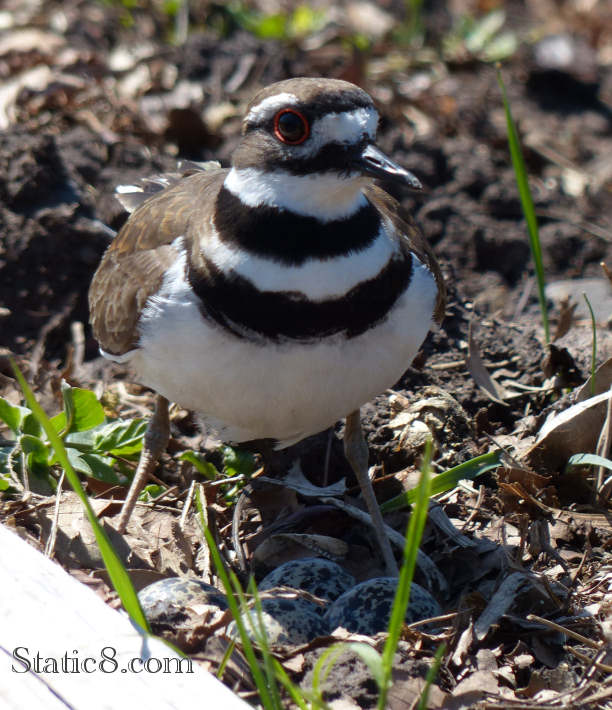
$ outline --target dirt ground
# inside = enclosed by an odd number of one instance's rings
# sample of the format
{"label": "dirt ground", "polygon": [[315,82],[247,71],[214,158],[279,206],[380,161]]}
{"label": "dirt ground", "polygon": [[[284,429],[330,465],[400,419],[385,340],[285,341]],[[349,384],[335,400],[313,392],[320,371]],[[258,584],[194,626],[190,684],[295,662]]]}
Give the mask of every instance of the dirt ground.
{"label": "dirt ground", "polygon": [[[390,707],[410,707],[441,638],[448,644],[429,707],[561,707],[610,707],[609,617],[612,601],[610,500],[594,497],[593,467],[564,470],[569,455],[594,452],[606,412],[603,404],[593,425],[577,419],[557,442],[534,443],[549,412],[568,409],[592,371],[592,326],[582,293],[587,292],[597,320],[597,366],[612,358],[612,289],[599,263],[612,264],[612,10],[606,1],[424,3],[424,41],[409,32],[402,2],[321,4],[303,34],[288,25],[278,39],[257,37],[258,11],[296,17],[291,3],[233,4],[192,2],[187,37],[178,41],[176,20],[156,3],[139,4],[5,0],[0,21],[0,394],[16,404],[19,399],[6,355],[14,353],[48,413],[59,411],[59,379],[103,393],[114,392],[116,411],[124,416],[147,415],[152,395],[130,383],[129,374],[102,363],[88,325],[87,288],[102,253],[126,216],[113,196],[114,185],[174,167],[178,158],[229,162],[246,102],[260,86],[291,76],[322,75],[353,80],[371,93],[381,110],[380,146],[424,182],[423,194],[399,195],[435,249],[449,288],[449,301],[443,325],[432,333],[392,395],[385,393],[363,410],[373,466],[378,465],[377,495],[382,502],[413,483],[423,446],[401,415],[415,411],[435,437],[434,469],[439,472],[502,446],[508,455],[503,466],[444,496],[440,505],[456,529],[470,539],[465,547],[434,524],[428,526],[422,547],[443,573],[447,588],[437,594],[444,611],[455,614],[438,636],[409,630],[400,646]],[[516,44],[502,59],[502,73],[521,138],[538,220],[549,299],[553,345],[545,345],[527,232],[508,149],[506,121],[495,69],[488,53],[504,31]],[[344,563],[360,580],[381,571],[361,530],[343,514],[292,502],[301,512],[291,531],[324,534],[350,541],[351,551]],[[327,700],[352,699],[350,707],[373,708],[378,691],[362,664],[351,656],[334,669]],[[178,408],[173,414],[171,447],[157,474],[166,482],[184,484],[185,467],[177,463],[178,452],[203,445],[195,416]],[[320,486],[329,435],[323,432],[268,463],[270,475],[282,475],[296,459],[309,480]],[[43,540],[43,524],[28,512],[28,500],[14,493],[0,500],[0,513],[34,542]],[[287,500],[261,502],[255,494],[244,506],[252,513],[241,533],[257,534],[287,506]],[[503,26],[479,43],[467,29],[468,17],[483,18],[489,10],[504,11]],[[320,645],[291,653],[293,678],[306,684]],[[331,445],[330,482],[351,474],[342,454],[340,423]],[[494,597],[503,607],[481,635],[478,625]],[[582,642],[527,616],[530,612],[583,635]],[[217,510],[220,531],[232,516],[213,492],[208,503]],[[502,603],[503,584],[522,573],[522,587]],[[389,525],[404,531],[406,511],[387,515]],[[609,368],[603,367],[596,391],[610,388]],[[141,567],[157,574],[168,573],[152,560]]]}

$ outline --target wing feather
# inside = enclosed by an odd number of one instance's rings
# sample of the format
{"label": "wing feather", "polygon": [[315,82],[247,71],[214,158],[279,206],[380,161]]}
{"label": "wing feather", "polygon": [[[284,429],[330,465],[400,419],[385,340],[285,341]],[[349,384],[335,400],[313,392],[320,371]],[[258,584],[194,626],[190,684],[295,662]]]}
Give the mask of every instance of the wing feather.
{"label": "wing feather", "polygon": [[399,233],[403,234],[410,248],[432,273],[438,288],[438,292],[434,312],[434,319],[440,324],[444,316],[447,299],[447,291],[443,276],[438,262],[431,246],[415,223],[410,214],[390,195],[377,185],[373,184],[366,188],[365,193],[368,198],[373,201],[384,216],[389,219]]}
{"label": "wing feather", "polygon": [[121,355],[138,346],[138,322],[146,301],[160,289],[166,271],[178,256],[178,252],[171,244],[179,237],[184,237],[188,249],[195,239],[203,238],[209,222],[208,216],[227,171],[216,169],[191,174],[145,200],[131,215],[106,252],[93,278],[89,293],[90,318],[94,334],[102,349],[114,355]]}

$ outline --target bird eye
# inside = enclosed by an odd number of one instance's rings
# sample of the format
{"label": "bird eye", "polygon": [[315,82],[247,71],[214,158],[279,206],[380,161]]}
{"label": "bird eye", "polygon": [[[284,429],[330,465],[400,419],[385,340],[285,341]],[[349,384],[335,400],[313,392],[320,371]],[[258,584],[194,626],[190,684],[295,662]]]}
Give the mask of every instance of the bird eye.
{"label": "bird eye", "polygon": [[293,109],[286,108],[278,112],[274,119],[274,134],[280,141],[286,144],[295,145],[302,143],[308,138],[310,130],[309,123],[303,114]]}

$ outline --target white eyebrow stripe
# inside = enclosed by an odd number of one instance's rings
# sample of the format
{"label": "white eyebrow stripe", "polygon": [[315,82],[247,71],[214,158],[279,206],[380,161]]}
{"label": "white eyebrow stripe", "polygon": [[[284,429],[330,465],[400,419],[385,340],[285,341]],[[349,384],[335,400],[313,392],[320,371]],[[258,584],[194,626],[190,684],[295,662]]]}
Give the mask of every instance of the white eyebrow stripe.
{"label": "white eyebrow stripe", "polygon": [[296,154],[315,154],[324,145],[328,143],[338,143],[348,145],[358,143],[366,137],[371,140],[375,140],[378,123],[378,112],[372,108],[361,108],[350,111],[346,111],[327,114],[313,122],[309,139],[302,144],[294,147]]}
{"label": "white eyebrow stripe", "polygon": [[264,117],[268,113],[272,114],[276,111],[288,105],[296,105],[299,101],[297,96],[288,92],[284,92],[266,98],[251,108],[246,117],[246,122],[254,122]]}

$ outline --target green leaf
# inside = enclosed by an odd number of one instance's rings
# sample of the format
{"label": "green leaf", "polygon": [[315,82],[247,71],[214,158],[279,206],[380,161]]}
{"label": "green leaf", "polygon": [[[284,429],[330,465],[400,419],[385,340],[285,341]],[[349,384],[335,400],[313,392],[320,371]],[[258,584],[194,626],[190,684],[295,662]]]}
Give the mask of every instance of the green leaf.
{"label": "green leaf", "polygon": [[[501,462],[502,450],[497,450],[471,459],[431,478],[431,496],[454,489],[460,480],[473,480],[488,471],[498,467]],[[418,487],[415,487],[387,501],[380,506],[381,512],[385,513],[401,509],[414,503],[418,494]]]}
{"label": "green leaf", "polygon": [[24,420],[32,411],[27,408],[21,406],[13,405],[5,399],[0,396],[0,418],[11,430],[16,436],[22,431],[22,427]]}
{"label": "green leaf", "polygon": [[36,437],[42,437],[42,429],[34,414],[31,412],[27,414],[23,420],[21,427],[21,431],[25,434],[30,435]]}
{"label": "green leaf", "polygon": [[46,474],[50,465],[51,453],[50,449],[40,438],[25,434],[19,438],[19,444],[26,456],[26,464],[28,469],[34,473],[40,475]]}
{"label": "green leaf", "polygon": [[6,478],[4,475],[0,474],[0,492],[3,491],[7,490],[10,486],[10,479],[7,475]]}
{"label": "green leaf", "polygon": [[66,424],[68,432],[82,431],[94,428],[104,422],[105,416],[103,408],[93,392],[89,390],[78,388],[72,388],[64,382],[62,384],[62,393],[64,401],[64,410],[66,418]]}
{"label": "green leaf", "polygon": [[9,470],[9,462],[11,454],[15,447],[11,446],[8,446],[6,447],[0,447],[0,474],[8,474]]}
{"label": "green leaf", "polygon": [[157,484],[147,484],[143,489],[139,495],[138,499],[139,501],[150,502],[154,499],[161,495],[167,488],[161,485]]}
{"label": "green leaf", "polygon": [[202,455],[192,450],[188,450],[181,453],[178,458],[181,461],[186,461],[192,464],[198,472],[204,476],[209,480],[217,480],[221,475],[215,466],[210,462],[206,461]]}
{"label": "green leaf", "polygon": [[289,21],[289,25],[287,31],[290,36],[295,37],[303,37],[312,33],[324,26],[326,20],[324,12],[318,11],[313,9],[305,4],[297,6]]}
{"label": "green leaf", "polygon": [[612,461],[596,454],[575,454],[568,460],[567,467],[592,465],[593,466],[603,467],[612,471]]}
{"label": "green leaf", "polygon": [[100,427],[96,430],[93,444],[93,449],[98,452],[105,452],[111,455],[126,458],[138,453],[142,450],[144,434],[147,426],[147,421],[143,419],[132,419],[130,420],[118,420],[110,422]]}
{"label": "green leaf", "polygon": [[229,446],[222,446],[223,455],[224,473],[229,476],[243,475],[249,476],[255,471],[255,458],[250,452],[232,448]]}
{"label": "green leaf", "polygon": [[50,418],[50,421],[56,432],[59,433],[66,431],[66,413],[63,411]]}
{"label": "green leaf", "polygon": [[90,452],[94,450],[95,430],[85,430],[87,431],[73,432],[68,434],[63,438],[64,443],[67,448],[75,448],[82,452]]}
{"label": "green leaf", "polygon": [[14,360],[10,359],[11,366],[22,390],[27,403],[42,427],[43,427],[58,460],[64,469],[66,477],[83,504],[88,518],[92,526],[94,534],[112,584],[119,596],[126,610],[134,622],[146,631],[150,633],[150,628],[128,574],[120,559],[112,546],[106,533],[100,524],[94,511],[68,458],[66,450],[61,439],[37,400]]}
{"label": "green leaf", "polygon": [[281,13],[264,16],[253,24],[255,34],[262,39],[284,39],[287,35],[287,29],[288,25],[287,16]]}
{"label": "green leaf", "polygon": [[113,459],[95,454],[87,453],[83,453],[74,448],[67,448],[66,451],[68,458],[74,469],[92,478],[114,485],[120,484],[120,480],[112,466]]}

